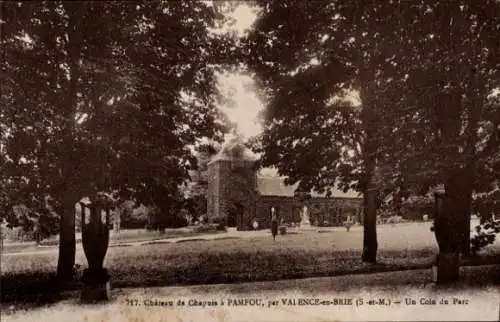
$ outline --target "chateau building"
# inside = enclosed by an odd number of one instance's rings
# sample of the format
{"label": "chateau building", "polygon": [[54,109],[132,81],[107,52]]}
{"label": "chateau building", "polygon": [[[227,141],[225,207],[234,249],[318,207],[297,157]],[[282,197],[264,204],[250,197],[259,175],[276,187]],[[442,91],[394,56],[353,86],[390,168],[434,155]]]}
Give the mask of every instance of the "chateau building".
{"label": "chateau building", "polygon": [[310,221],[313,226],[340,226],[349,217],[355,221],[362,222],[362,213],[363,201],[360,195],[352,191],[345,193],[335,189],[331,197],[312,192],[307,200],[295,196],[295,190],[299,184],[289,186],[285,185],[283,177],[264,174],[256,169],[256,157],[237,140],[233,140],[226,145],[208,164],[207,217],[212,218],[224,218],[229,227],[236,227],[240,230],[252,229],[252,225],[256,220],[260,228],[266,228],[270,226],[270,220],[271,208],[274,208],[280,222],[290,224],[294,223],[298,224],[301,220],[301,212],[304,206],[308,207]]}

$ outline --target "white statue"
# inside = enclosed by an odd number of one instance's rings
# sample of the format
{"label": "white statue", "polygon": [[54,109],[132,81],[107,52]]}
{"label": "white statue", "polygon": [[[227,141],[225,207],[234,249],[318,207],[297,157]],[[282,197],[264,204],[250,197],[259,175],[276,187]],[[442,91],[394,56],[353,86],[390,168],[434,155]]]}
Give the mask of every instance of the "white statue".
{"label": "white statue", "polygon": [[271,231],[273,238],[274,241],[276,237],[276,236],[278,232],[278,224],[277,217],[275,212],[275,208],[273,206],[271,209]]}
{"label": "white statue", "polygon": [[308,211],[308,209],[306,205],[304,205],[302,212],[300,227],[309,227],[310,225],[310,221]]}

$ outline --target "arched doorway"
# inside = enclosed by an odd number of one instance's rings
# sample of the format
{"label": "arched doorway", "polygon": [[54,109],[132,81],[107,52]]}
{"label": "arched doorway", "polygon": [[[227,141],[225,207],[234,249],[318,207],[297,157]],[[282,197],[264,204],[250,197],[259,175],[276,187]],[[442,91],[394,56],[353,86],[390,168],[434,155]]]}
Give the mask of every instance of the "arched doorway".
{"label": "arched doorway", "polygon": [[242,202],[238,201],[233,201],[229,210],[227,220],[227,226],[230,227],[237,227],[240,225],[241,219],[245,210],[243,205]]}

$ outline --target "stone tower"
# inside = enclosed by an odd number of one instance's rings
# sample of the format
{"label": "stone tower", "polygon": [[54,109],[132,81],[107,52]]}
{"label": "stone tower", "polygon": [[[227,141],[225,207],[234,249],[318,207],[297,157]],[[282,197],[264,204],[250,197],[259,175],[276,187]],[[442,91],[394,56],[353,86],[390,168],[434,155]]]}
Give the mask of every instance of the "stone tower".
{"label": "stone tower", "polygon": [[238,227],[240,229],[246,229],[248,224],[248,220],[254,216],[255,212],[255,207],[254,203],[257,180],[256,172],[253,167],[255,163],[256,158],[243,144],[240,139],[236,138],[227,143],[221,150],[208,164],[207,214],[209,218],[219,217],[226,218],[228,226]]}

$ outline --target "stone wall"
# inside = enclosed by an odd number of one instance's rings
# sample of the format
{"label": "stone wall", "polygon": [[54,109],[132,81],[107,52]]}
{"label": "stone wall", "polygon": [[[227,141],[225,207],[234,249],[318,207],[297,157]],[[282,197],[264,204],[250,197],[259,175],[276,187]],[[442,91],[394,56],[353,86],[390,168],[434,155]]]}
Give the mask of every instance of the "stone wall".
{"label": "stone wall", "polygon": [[260,196],[256,206],[256,218],[259,222],[259,226],[267,228],[270,224],[271,208],[273,207],[276,209],[278,220],[287,223],[300,223],[303,206],[307,205],[309,212],[310,221],[312,225],[325,226],[341,226],[349,214],[357,222],[362,222],[362,199],[352,198],[311,198],[305,203],[294,197],[270,196]]}
{"label": "stone wall", "polygon": [[[354,220],[361,222],[363,202],[362,198],[312,198],[304,202],[294,197],[283,196],[257,195],[257,175],[253,169],[254,161],[239,157],[232,156],[229,152],[229,156],[223,156],[208,163],[207,215],[209,219],[216,217],[225,217],[230,222],[242,230],[251,229],[253,220],[257,220],[260,228],[266,228],[270,226],[271,207],[275,208],[280,222],[299,224],[304,203],[308,206],[311,225],[328,226],[341,226],[348,215],[354,216]],[[243,207],[238,214],[231,214],[234,201]]]}
{"label": "stone wall", "polygon": [[[207,205],[207,214],[209,218],[218,217],[223,217],[228,218],[233,202],[236,201],[242,204],[245,208],[245,214],[236,220],[245,222],[253,218],[255,211],[255,201],[256,173],[250,170],[254,163],[253,161],[241,160],[216,160],[208,165],[208,169],[209,175],[208,180]],[[248,174],[238,173],[239,168],[249,170]]]}

